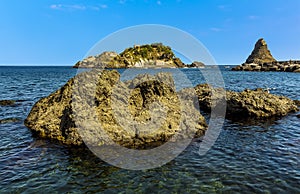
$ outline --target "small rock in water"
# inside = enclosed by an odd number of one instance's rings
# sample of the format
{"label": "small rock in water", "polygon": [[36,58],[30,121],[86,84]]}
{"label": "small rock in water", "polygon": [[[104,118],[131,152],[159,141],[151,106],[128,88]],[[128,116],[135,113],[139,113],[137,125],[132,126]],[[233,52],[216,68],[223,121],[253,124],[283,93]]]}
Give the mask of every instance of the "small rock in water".
{"label": "small rock in water", "polygon": [[13,123],[18,122],[21,120],[18,118],[8,118],[4,119],[0,119],[0,124],[9,123]]}
{"label": "small rock in water", "polygon": [[294,100],[295,104],[298,106],[300,106],[300,100]]}
{"label": "small rock in water", "polygon": [[[262,118],[279,117],[287,115],[289,112],[293,112],[298,111],[297,102],[285,97],[281,96],[277,96],[269,93],[269,88],[265,89],[261,88],[258,88],[254,90],[246,89],[242,92],[226,91],[226,105],[227,109],[226,115],[230,117],[255,118]],[[194,87],[198,97],[200,108],[205,111],[210,111],[212,106],[216,106],[218,102],[222,96],[222,92],[221,88],[217,89],[210,88],[210,86],[206,84],[200,84]],[[214,90],[217,99],[211,99],[211,90]]]}
{"label": "small rock in water", "polygon": [[11,106],[15,104],[15,101],[13,100],[0,100],[0,106]]}

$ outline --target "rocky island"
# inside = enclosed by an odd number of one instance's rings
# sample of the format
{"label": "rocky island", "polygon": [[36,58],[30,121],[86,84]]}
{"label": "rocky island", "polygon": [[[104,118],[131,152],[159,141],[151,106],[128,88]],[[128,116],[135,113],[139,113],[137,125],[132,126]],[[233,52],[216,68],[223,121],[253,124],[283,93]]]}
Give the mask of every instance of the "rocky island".
{"label": "rocky island", "polygon": [[[53,139],[69,145],[84,145],[81,135],[85,136],[91,145],[110,145],[109,138],[118,144],[129,148],[144,149],[162,144],[168,141],[174,141],[186,138],[200,137],[204,134],[207,128],[206,122],[200,111],[194,106],[197,99],[201,110],[208,112],[214,107],[220,104],[227,107],[226,117],[231,118],[242,118],[263,119],[284,116],[290,112],[298,111],[297,102],[282,96],[270,94],[262,89],[248,90],[240,92],[226,91],[224,96],[224,90],[219,88],[213,88],[207,84],[201,84],[191,88],[185,88],[176,92],[172,75],[167,73],[159,73],[154,76],[146,74],[138,76],[132,80],[121,82],[119,73],[115,70],[102,70],[94,69],[87,72],[80,73],[66,83],[63,87],[38,101],[33,107],[25,121],[25,125],[40,137]],[[212,91],[217,94],[215,98],[211,98]],[[151,130],[151,123],[155,127]]]}
{"label": "rocky island", "polygon": [[246,62],[241,65],[232,68],[233,71],[275,71],[294,72],[300,72],[300,60],[278,61],[274,58],[268,48],[267,44],[265,40],[261,38],[256,43],[254,49],[250,55],[247,59]]}
{"label": "rocky island", "polygon": [[[193,130],[191,134],[198,137],[204,134],[207,125],[204,118],[196,108],[193,109],[193,104],[184,104],[175,91],[173,79],[171,75],[158,73],[156,76],[145,75],[141,75],[130,81],[124,82],[120,82],[120,74],[114,70],[94,70],[76,75],[71,79],[60,89],[36,103],[25,121],[25,125],[40,137],[55,139],[67,144],[74,145],[82,145],[83,141],[78,130],[83,129],[86,138],[90,140],[89,142],[95,145],[110,144],[108,138],[119,144],[131,148],[146,148],[155,145],[159,145],[169,140],[177,133],[183,133],[177,138],[185,138],[186,131]],[[155,129],[150,130],[150,123],[154,124]],[[94,80],[94,88],[90,89],[92,82]],[[73,88],[80,83],[78,90]],[[128,130],[124,130],[124,126],[128,126]],[[186,123],[192,123],[192,126]],[[102,128],[105,132],[101,131]]]}
{"label": "rocky island", "polygon": [[106,51],[96,56],[90,56],[83,60],[76,63],[72,68],[106,68],[110,69],[121,68],[173,68],[196,67],[204,67],[204,64],[196,61],[191,64],[185,64],[177,57],[175,55],[171,48],[160,43],[152,43],[154,44],[138,45],[134,45],[134,47],[127,48],[119,54],[113,51]]}

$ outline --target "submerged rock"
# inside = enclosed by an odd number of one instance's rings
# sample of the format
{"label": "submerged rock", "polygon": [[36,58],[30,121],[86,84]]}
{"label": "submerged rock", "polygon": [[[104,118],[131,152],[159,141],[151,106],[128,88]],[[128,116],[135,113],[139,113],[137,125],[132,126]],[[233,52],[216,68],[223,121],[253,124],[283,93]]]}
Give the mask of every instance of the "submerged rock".
{"label": "submerged rock", "polygon": [[94,145],[109,145],[113,142],[131,148],[145,148],[160,145],[167,141],[176,141],[177,139],[190,138],[203,135],[207,125],[204,118],[193,106],[193,98],[187,100],[183,98],[175,92],[174,83],[172,77],[167,74],[161,73],[155,76],[146,75],[137,77],[131,81],[122,82],[119,80],[120,74],[116,71],[106,71],[93,70],[79,74],[70,80],[60,89],[36,103],[25,121],[25,125],[35,133],[42,137],[58,140],[66,144],[75,145],[82,145],[84,136],[85,144]]}
{"label": "submerged rock", "polygon": [[13,100],[0,100],[0,106],[11,106],[15,104],[15,101]]}
{"label": "submerged rock", "polygon": [[14,123],[22,121],[18,118],[6,118],[4,119],[0,119],[0,124],[9,123]]}

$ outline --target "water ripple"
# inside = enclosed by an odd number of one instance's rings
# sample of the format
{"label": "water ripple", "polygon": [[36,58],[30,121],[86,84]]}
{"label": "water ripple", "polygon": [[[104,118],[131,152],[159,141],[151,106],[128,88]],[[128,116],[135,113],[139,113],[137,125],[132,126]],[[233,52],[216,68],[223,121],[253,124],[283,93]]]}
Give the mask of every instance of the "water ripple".
{"label": "water ripple", "polygon": [[[0,67],[0,99],[9,99],[18,100],[16,106],[8,107],[0,107],[0,119],[11,118],[18,118],[22,121],[18,122],[0,124],[0,193],[36,193],[40,192],[49,193],[85,192],[118,193],[145,193],[150,191],[154,193],[250,193],[300,193],[299,185],[300,181],[300,125],[299,120],[295,115],[300,113],[291,114],[277,121],[255,122],[249,123],[226,120],[224,127],[217,141],[209,152],[204,156],[199,156],[198,151],[201,140],[193,141],[189,147],[174,160],[159,168],[141,171],[131,171],[117,168],[105,163],[84,148],[70,148],[54,142],[32,137],[30,130],[23,125],[23,121],[33,105],[40,98],[49,94],[60,87],[70,78],[75,75],[76,71],[67,67],[45,67],[41,68],[19,67],[10,68]],[[291,73],[267,72],[232,72],[222,69],[227,89],[238,91],[248,88],[265,87],[272,88],[272,93],[300,100],[300,75]],[[203,78],[197,69],[182,70],[192,80],[193,84],[203,83]]]}

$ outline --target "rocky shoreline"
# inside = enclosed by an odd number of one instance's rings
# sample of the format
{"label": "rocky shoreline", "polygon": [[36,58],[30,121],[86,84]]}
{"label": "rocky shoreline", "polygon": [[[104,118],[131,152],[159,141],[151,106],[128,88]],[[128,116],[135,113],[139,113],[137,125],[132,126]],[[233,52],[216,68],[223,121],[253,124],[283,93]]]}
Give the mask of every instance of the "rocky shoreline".
{"label": "rocky shoreline", "polygon": [[[214,107],[223,106],[226,101],[226,118],[244,118],[258,119],[279,118],[291,112],[299,111],[297,102],[282,96],[273,95],[262,89],[250,90],[245,90],[241,92],[228,91],[218,88],[213,88],[206,84],[202,84],[176,92],[172,76],[167,73],[160,73],[154,76],[146,74],[137,76],[134,80],[120,82],[120,74],[114,70],[93,70],[82,73],[69,80],[64,86],[47,97],[41,99],[34,105],[25,121],[25,125],[40,137],[53,139],[69,145],[84,145],[82,135],[93,145],[110,145],[112,139],[115,143],[129,148],[144,149],[162,144],[168,141],[176,141],[186,138],[200,137],[204,134],[207,128],[206,122],[200,111],[194,106],[197,98],[201,110],[208,112]],[[215,95],[214,99],[210,98],[213,91]]]}
{"label": "rocky shoreline", "polygon": [[300,60],[276,61],[278,60],[274,59],[264,39],[260,38],[256,43],[254,49],[250,55],[247,59],[246,62],[240,65],[233,68],[231,69],[234,71],[260,71],[264,72],[269,71],[292,72],[299,73],[300,71]]}
{"label": "rocky shoreline", "polygon": [[288,61],[278,61],[270,63],[257,64],[253,63],[247,64],[249,63],[245,63],[239,66],[232,68],[233,71],[260,71],[265,72],[270,71],[289,72],[300,73],[300,61],[298,60],[292,60]]}

